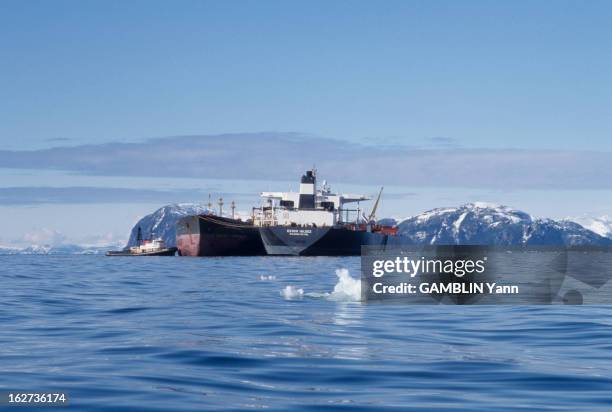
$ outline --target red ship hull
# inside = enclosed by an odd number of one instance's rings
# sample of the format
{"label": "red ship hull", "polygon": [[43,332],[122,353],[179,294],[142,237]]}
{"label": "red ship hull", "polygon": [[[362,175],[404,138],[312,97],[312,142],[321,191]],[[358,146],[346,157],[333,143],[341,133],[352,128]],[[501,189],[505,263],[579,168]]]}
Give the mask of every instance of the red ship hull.
{"label": "red ship hull", "polygon": [[176,241],[180,256],[256,256],[265,255],[266,253],[258,228],[248,223],[239,220],[209,215],[199,215],[182,218],[177,224]]}

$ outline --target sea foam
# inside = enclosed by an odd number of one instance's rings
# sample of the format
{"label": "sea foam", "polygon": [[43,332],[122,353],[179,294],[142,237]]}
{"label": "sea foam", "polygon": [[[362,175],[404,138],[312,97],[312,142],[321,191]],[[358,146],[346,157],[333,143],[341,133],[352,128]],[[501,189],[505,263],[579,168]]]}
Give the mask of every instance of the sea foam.
{"label": "sea foam", "polygon": [[328,299],[338,301],[361,301],[361,281],[350,276],[348,269],[344,268],[340,268],[335,271],[338,281],[334,287],[333,291],[329,294]]}
{"label": "sea foam", "polygon": [[332,292],[311,292],[305,293],[303,289],[290,285],[286,286],[280,293],[286,300],[302,299],[304,297],[314,298],[317,299],[322,298],[333,301],[346,302],[357,302],[361,301],[361,281],[350,276],[349,270],[345,268],[340,268],[335,271],[338,280]]}
{"label": "sea foam", "polygon": [[304,295],[304,291],[303,289],[294,287],[295,286],[288,285],[280,292],[281,296],[283,296],[285,300],[301,299]]}

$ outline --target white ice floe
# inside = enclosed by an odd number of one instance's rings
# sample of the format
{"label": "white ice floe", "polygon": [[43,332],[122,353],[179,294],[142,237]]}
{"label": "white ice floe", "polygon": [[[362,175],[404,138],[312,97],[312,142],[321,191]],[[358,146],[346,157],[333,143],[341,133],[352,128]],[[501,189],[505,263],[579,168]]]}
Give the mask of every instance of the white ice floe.
{"label": "white ice floe", "polygon": [[304,294],[304,290],[303,289],[294,287],[295,286],[287,285],[280,293],[282,297],[286,300],[290,300],[299,299],[303,298]]}
{"label": "white ice floe", "polygon": [[334,287],[333,291],[329,295],[327,299],[337,301],[361,301],[361,280],[351,277],[348,269],[342,268],[335,271],[338,281]]}
{"label": "white ice floe", "polygon": [[357,302],[361,301],[361,281],[350,276],[348,269],[340,268],[335,271],[338,280],[332,292],[311,292],[305,293],[303,289],[290,285],[287,286],[279,292],[284,299],[289,300],[301,299],[305,297],[316,299],[326,299],[331,301],[344,302]]}

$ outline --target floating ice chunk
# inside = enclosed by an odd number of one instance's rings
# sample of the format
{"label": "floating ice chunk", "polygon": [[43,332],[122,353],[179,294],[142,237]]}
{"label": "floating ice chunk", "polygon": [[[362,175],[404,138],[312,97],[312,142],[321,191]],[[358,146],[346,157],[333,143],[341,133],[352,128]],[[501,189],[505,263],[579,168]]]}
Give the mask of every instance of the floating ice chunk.
{"label": "floating ice chunk", "polygon": [[290,300],[299,299],[303,298],[304,294],[304,290],[300,288],[297,288],[291,285],[287,285],[284,289],[280,291],[281,297],[282,295],[285,300]]}
{"label": "floating ice chunk", "polygon": [[335,273],[339,279],[332,292],[328,297],[329,300],[340,301],[361,301],[361,283],[360,279],[356,279],[351,277],[349,272],[346,268],[336,269]]}

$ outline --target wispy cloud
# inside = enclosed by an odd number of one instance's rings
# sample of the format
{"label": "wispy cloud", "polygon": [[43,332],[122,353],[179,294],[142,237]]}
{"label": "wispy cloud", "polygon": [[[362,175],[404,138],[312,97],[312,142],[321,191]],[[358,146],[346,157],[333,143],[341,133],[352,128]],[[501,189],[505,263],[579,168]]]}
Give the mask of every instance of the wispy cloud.
{"label": "wispy cloud", "polygon": [[55,148],[30,151],[0,151],[0,167],[65,170],[89,175],[215,178],[291,180],[314,164],[331,181],[373,184],[391,184],[426,187],[452,187],[526,189],[612,189],[612,152],[499,149],[477,149],[442,147],[455,141],[436,137],[438,147],[424,148],[363,145],[334,139],[316,138],[293,133],[247,133],[208,136],[184,136],[152,139],[139,143],[114,143]]}
{"label": "wispy cloud", "polygon": [[42,228],[34,231],[29,232],[25,234],[21,240],[24,243],[34,245],[45,245],[56,246],[63,243],[67,238],[59,231],[46,228]]}
{"label": "wispy cloud", "polygon": [[32,229],[26,233],[13,239],[5,240],[0,244],[0,249],[5,248],[14,248],[18,249],[33,246],[40,246],[53,247],[74,245],[84,247],[102,247],[114,245],[122,245],[126,243],[125,235],[118,235],[110,232],[101,234],[91,234],[83,233],[83,236],[76,238],[72,238],[57,230],[44,227],[38,227]]}
{"label": "wispy cloud", "polygon": [[10,187],[8,188],[0,188],[0,205],[24,205],[47,204],[64,204],[68,203],[77,204],[108,203],[153,203],[176,202],[188,202],[198,198],[204,198],[205,193],[195,189],[191,190],[164,191],[160,190],[118,188],[83,187]]}
{"label": "wispy cloud", "polygon": [[435,136],[433,137],[427,137],[423,140],[425,140],[429,146],[438,147],[442,147],[447,148],[451,147],[456,148],[454,147],[459,147],[459,141],[453,137],[439,136]]}

